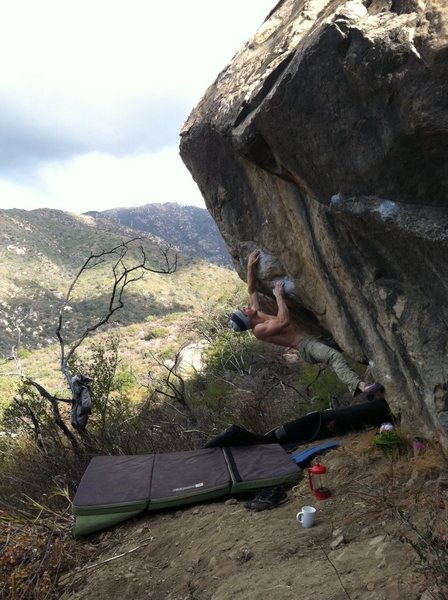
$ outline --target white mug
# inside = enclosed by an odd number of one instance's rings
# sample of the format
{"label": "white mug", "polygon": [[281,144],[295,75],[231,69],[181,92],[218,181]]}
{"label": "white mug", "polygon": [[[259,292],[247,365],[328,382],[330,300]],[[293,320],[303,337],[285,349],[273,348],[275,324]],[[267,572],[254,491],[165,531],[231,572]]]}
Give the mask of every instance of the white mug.
{"label": "white mug", "polygon": [[316,510],[313,506],[305,506],[297,513],[296,517],[297,521],[305,528],[309,528],[313,526]]}

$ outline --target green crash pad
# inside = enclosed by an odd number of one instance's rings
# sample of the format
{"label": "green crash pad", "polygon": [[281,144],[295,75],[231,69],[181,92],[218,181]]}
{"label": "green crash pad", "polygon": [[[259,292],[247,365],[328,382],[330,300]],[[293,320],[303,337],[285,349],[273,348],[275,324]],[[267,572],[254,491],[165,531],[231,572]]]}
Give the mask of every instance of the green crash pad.
{"label": "green crash pad", "polygon": [[74,536],[78,537],[102,530],[144,512],[175,507],[218,498],[231,494],[258,490],[264,487],[294,483],[301,478],[302,471],[281,446],[277,444],[219,448],[206,448],[190,451],[130,456],[99,456],[91,460],[79,484],[73,503],[73,513],[75,517]]}

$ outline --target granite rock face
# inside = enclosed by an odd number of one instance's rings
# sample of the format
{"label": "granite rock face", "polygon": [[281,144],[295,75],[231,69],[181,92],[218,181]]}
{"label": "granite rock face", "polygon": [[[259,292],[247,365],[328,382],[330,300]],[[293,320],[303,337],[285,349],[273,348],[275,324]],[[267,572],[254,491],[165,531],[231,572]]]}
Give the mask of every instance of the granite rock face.
{"label": "granite rock face", "polygon": [[259,290],[265,294],[266,305],[272,304],[272,285],[277,277],[289,277],[289,309],[315,329],[329,333],[348,354],[361,362],[370,363],[375,379],[385,385],[389,405],[411,434],[437,432],[448,450],[448,338],[448,7],[443,0],[280,0],[254,36],[240,50],[207,91],[181,130],[180,152],[226,242],[240,276],[244,279],[247,254],[256,246],[264,251],[258,274]]}

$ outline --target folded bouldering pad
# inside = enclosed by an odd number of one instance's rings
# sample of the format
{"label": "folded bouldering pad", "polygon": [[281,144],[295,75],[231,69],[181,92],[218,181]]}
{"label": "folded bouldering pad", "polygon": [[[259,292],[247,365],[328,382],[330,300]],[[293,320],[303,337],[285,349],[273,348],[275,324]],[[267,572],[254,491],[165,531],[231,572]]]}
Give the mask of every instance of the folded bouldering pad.
{"label": "folded bouldering pad", "polygon": [[232,493],[252,491],[281,484],[288,484],[296,482],[298,478],[296,470],[291,468],[292,459],[279,444],[271,445],[241,446],[226,448],[222,449],[229,465],[229,471],[232,478]]}
{"label": "folded bouldering pad", "polygon": [[248,445],[261,444],[265,443],[264,437],[262,434],[258,434],[251,432],[240,426],[233,424],[227,428],[217,436],[208,441],[204,446],[204,448],[235,446],[244,446]]}
{"label": "folded bouldering pad", "polygon": [[313,441],[327,438],[334,435],[340,435],[365,428],[379,425],[384,422],[392,419],[386,400],[382,397],[375,400],[341,408],[313,412],[281,425],[262,435],[256,434],[236,425],[231,426],[205,444],[205,448],[246,445],[255,444],[279,444],[288,449],[292,449],[301,444],[309,443]]}
{"label": "folded bouldering pad", "polygon": [[231,494],[257,490],[265,487],[295,483],[301,478],[302,470],[279,444],[271,444],[242,447],[212,448],[181,452],[131,456],[103,456],[92,458],[79,484],[73,503],[73,513],[75,517],[74,536],[78,537],[99,531],[143,512],[181,506],[195,502],[210,500]]}

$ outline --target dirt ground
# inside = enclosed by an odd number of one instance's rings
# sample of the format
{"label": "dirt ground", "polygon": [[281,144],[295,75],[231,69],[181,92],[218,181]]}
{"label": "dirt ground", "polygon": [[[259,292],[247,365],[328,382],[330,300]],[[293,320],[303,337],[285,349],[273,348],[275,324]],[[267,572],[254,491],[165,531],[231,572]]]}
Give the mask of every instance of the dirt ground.
{"label": "dirt ground", "polygon": [[[438,528],[438,534],[447,540],[447,525],[437,501],[437,472],[430,461],[413,457],[410,451],[392,463],[374,445],[372,431],[345,437],[340,448],[328,452],[321,458],[328,470],[326,478],[333,497],[322,501],[315,501],[309,488],[305,471],[303,480],[288,490],[288,502],[269,511],[252,512],[243,507],[241,496],[143,516],[78,543],[92,546],[92,562],[60,577],[62,600],[134,599],[165,600],[260,600],[266,598],[281,600],[430,600],[435,597],[427,591],[431,584],[420,559],[410,544],[400,538],[413,535],[404,517],[398,518],[396,506],[408,512],[415,528],[422,531],[427,527]],[[305,530],[296,522],[296,514],[304,504],[317,507],[315,526]]]}

